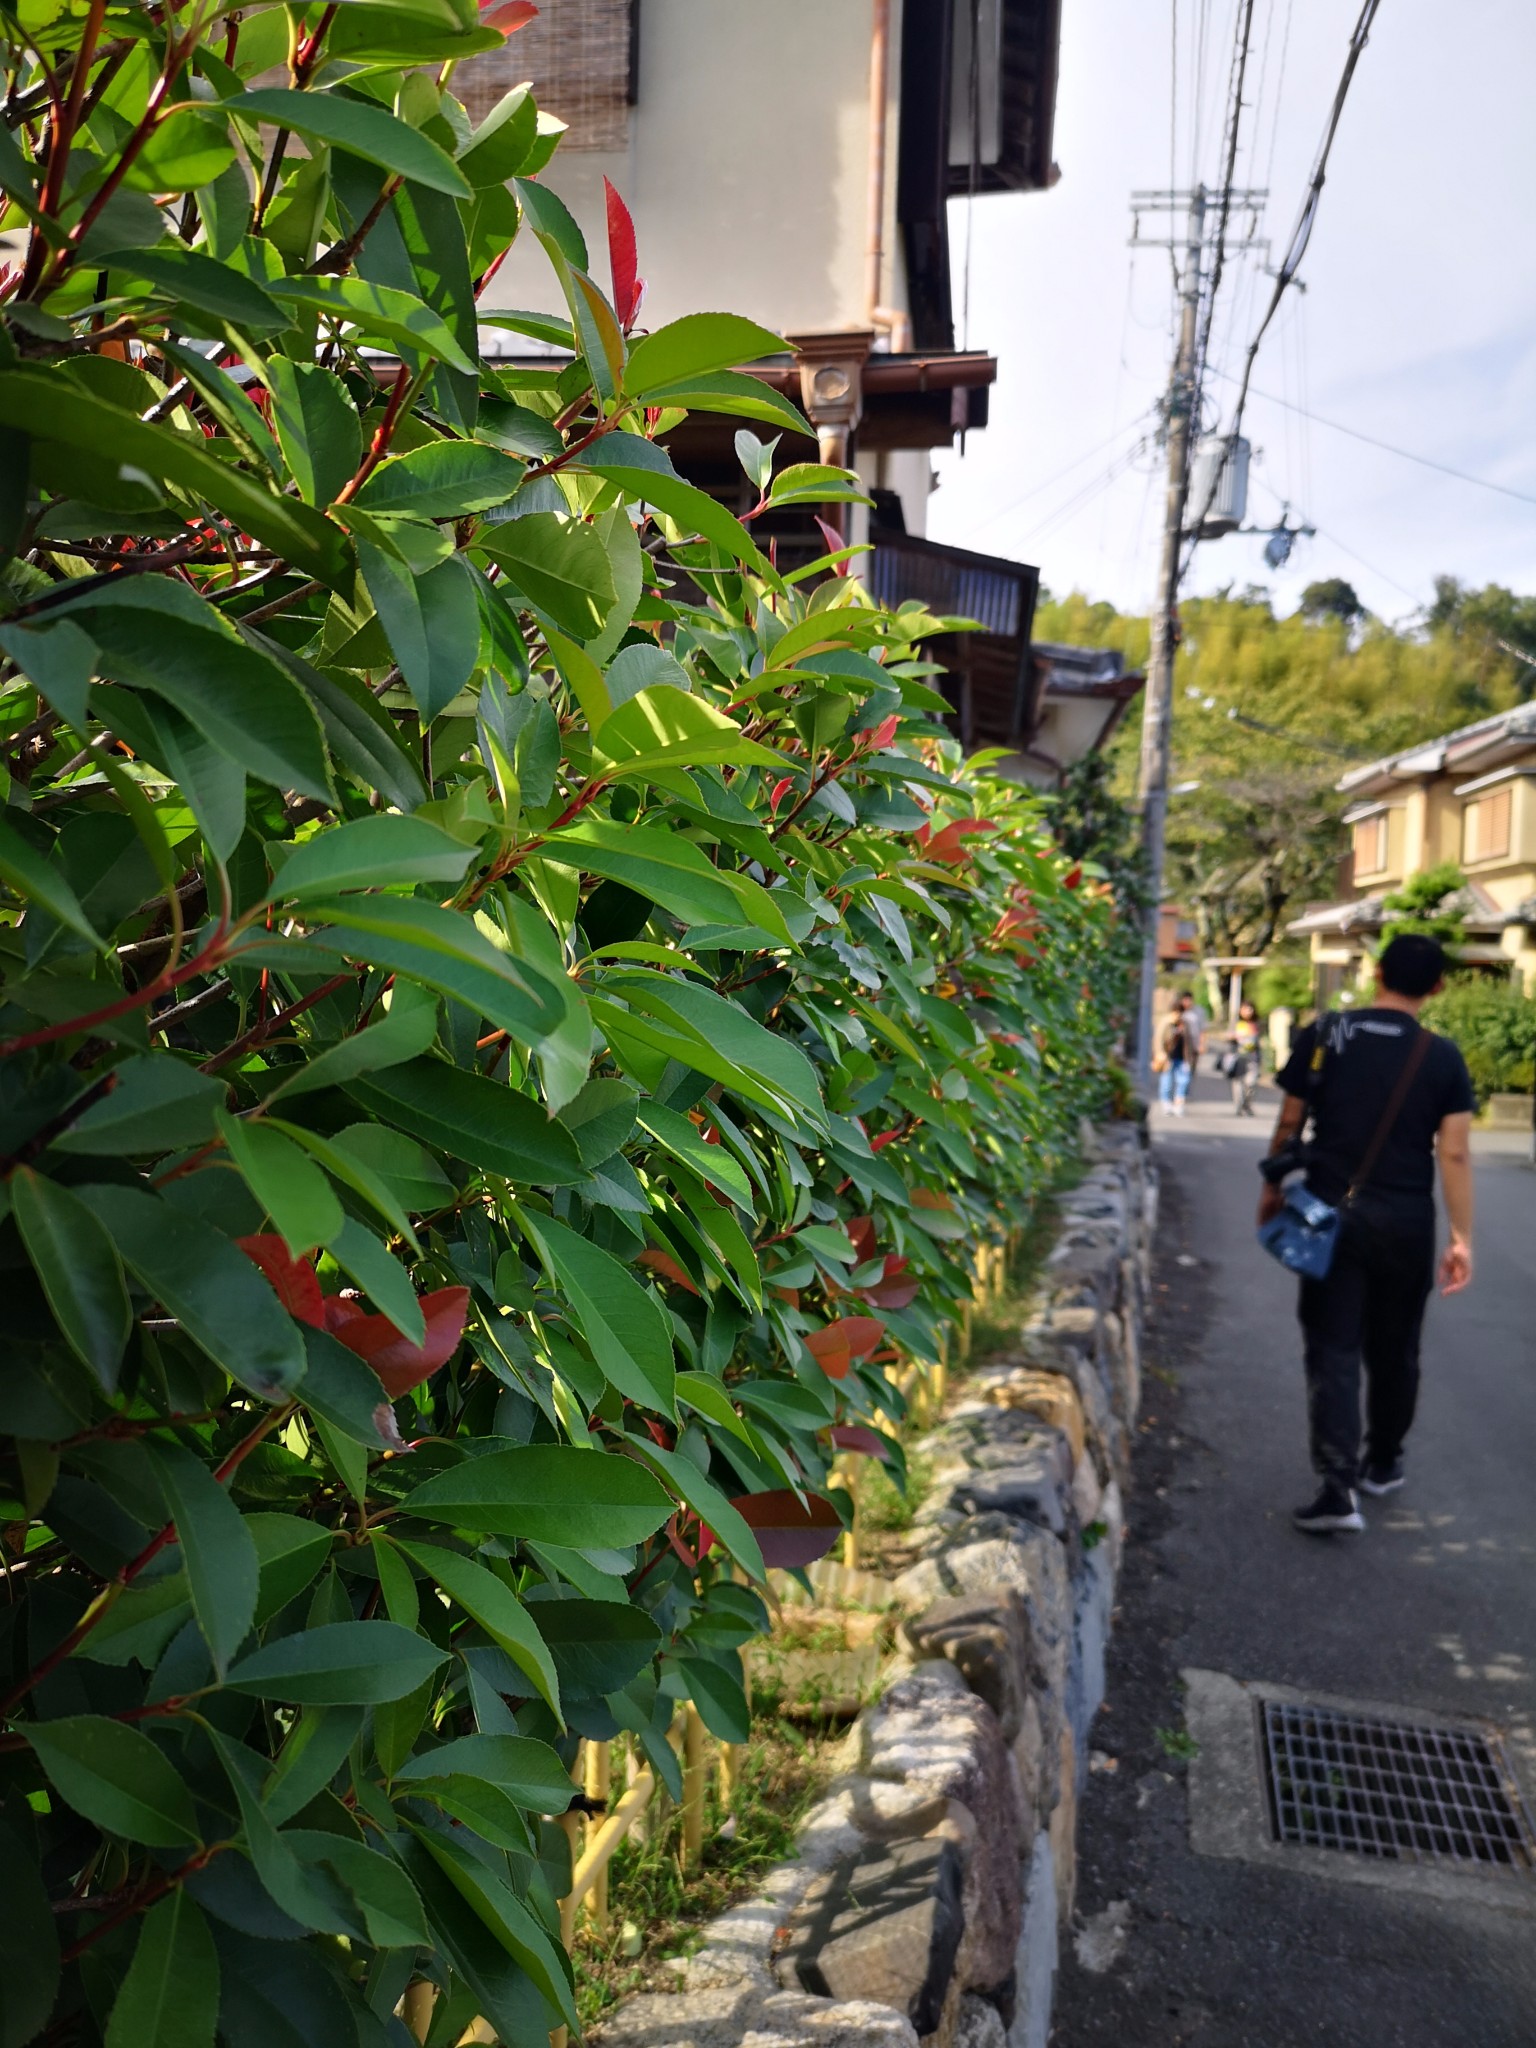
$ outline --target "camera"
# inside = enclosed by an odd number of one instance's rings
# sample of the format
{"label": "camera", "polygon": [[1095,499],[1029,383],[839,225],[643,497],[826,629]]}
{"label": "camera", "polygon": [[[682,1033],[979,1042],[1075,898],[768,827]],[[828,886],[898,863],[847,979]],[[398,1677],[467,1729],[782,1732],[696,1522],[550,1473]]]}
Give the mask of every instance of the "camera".
{"label": "camera", "polygon": [[1258,1162],[1258,1170],[1267,1183],[1278,1187],[1291,1172],[1307,1170],[1312,1161],[1312,1147],[1296,1136]]}

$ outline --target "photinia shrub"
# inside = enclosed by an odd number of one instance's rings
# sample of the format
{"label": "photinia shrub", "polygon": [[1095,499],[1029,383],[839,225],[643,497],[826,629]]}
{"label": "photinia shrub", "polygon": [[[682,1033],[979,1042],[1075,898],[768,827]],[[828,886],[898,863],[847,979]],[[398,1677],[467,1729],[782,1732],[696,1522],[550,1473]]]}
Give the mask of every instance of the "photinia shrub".
{"label": "photinia shrub", "polygon": [[[746,1732],[740,1647],[764,1626],[763,1571],[814,1561],[848,1520],[836,1459],[899,1456],[895,1361],[932,1354],[982,1241],[1015,1221],[1069,1153],[1119,1019],[1122,950],[1106,889],[1053,852],[1036,799],[957,757],[921,649],[945,621],[872,604],[845,552],[786,577],[752,537],[760,512],[857,496],[856,481],[737,436],[760,505],[743,521],[677,474],[665,442],[690,407],[795,430],[799,414],[738,366],[783,344],[744,319],[704,312],[640,334],[640,257],[621,198],[609,194],[611,296],[542,169],[557,133],[521,87],[474,128],[451,90],[454,63],[495,46],[533,10],[452,0],[355,0],[323,7],[18,0],[0,9],[8,77],[0,172],[14,262],[0,286],[0,691],[8,780],[0,834],[3,1681],[4,2048],[39,2039],[132,2048],[400,2042],[410,1986],[435,1987],[431,2041],[455,2042],[478,2016],[519,2045],[575,2020],[559,1921],[575,1743],[627,1733],[676,1793],[668,1723],[685,1697],[725,1740]],[[526,363],[481,360],[476,299],[518,233],[542,244],[568,315],[486,314],[546,351]]]}

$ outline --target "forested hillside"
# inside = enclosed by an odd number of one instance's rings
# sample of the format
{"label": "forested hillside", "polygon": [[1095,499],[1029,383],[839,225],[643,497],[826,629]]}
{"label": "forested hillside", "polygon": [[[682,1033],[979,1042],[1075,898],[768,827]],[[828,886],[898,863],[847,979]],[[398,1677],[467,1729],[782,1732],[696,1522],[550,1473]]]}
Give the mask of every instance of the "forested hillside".
{"label": "forested hillside", "polygon": [[[1364,613],[1348,583],[1312,585],[1296,613],[1279,619],[1262,592],[1192,600],[1184,606],[1175,693],[1172,784],[1198,784],[1175,797],[1170,814],[1168,884],[1196,919],[1202,952],[1258,953],[1283,936],[1284,922],[1307,900],[1333,895],[1343,842],[1335,783],[1353,765],[1507,707],[1532,692],[1536,670],[1508,650],[1531,643],[1536,604],[1495,586],[1473,593],[1445,578],[1423,625],[1394,628]],[[1036,639],[1119,648],[1136,667],[1147,660],[1148,621],[1075,594],[1040,604],[1035,626]],[[1134,785],[1140,721],[1132,720],[1116,744],[1122,787]]]}

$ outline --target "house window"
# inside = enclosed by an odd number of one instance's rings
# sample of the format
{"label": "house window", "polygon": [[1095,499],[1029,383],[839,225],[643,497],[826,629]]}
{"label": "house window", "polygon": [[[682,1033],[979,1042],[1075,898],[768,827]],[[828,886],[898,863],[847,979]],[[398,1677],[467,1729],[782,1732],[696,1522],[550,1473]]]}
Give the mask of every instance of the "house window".
{"label": "house window", "polygon": [[1388,862],[1388,838],[1389,814],[1385,810],[1355,823],[1353,830],[1354,871],[1357,877],[1379,873],[1386,869]]}
{"label": "house window", "polygon": [[633,53],[635,41],[634,0],[558,0],[509,37],[503,49],[464,62],[453,85],[474,122],[482,121],[505,93],[520,82],[532,80],[538,107],[566,122],[569,131],[560,144],[564,152],[623,149],[628,142],[628,110],[634,99]]}
{"label": "house window", "polygon": [[1463,860],[1469,864],[1509,856],[1512,790],[1507,786],[1490,792],[1465,804],[1463,818]]}

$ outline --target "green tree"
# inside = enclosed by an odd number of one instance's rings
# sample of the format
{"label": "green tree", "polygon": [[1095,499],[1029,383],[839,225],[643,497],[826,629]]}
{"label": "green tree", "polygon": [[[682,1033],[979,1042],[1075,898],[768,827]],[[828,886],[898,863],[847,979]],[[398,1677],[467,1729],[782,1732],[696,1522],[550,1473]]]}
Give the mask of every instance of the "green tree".
{"label": "green tree", "polygon": [[1382,944],[1401,934],[1419,934],[1437,939],[1443,945],[1452,950],[1465,939],[1465,902],[1466,878],[1457,864],[1448,861],[1409,877],[1402,888],[1383,897],[1383,907],[1390,916],[1383,928]]}
{"label": "green tree", "polygon": [[1298,607],[1302,616],[1313,621],[1331,617],[1342,620],[1348,627],[1365,617],[1365,608],[1352,584],[1342,578],[1335,577],[1313,582],[1304,588]]}
{"label": "green tree", "polygon": [[1444,989],[1426,1004],[1421,1016],[1426,1025],[1454,1039],[1462,1051],[1480,1103],[1494,1092],[1530,1092],[1536,1083],[1536,1003],[1517,982],[1479,971],[1452,975]]}
{"label": "green tree", "polygon": [[[765,1625],[765,1570],[809,1563],[850,1516],[834,1463],[854,1447],[898,1459],[903,1400],[885,1360],[930,1357],[968,1290],[975,1249],[1024,1211],[1105,1099],[1104,1054],[1125,1010],[1110,894],[1054,848],[1040,799],[961,765],[918,651],[934,620],[880,610],[852,576],[779,573],[751,535],[758,512],[858,495],[844,471],[772,464],[747,428],[737,442],[761,503],[743,522],[677,474],[664,443],[692,407],[804,431],[795,409],[735,366],[784,345],[748,320],[702,313],[638,335],[634,231],[614,195],[604,291],[575,222],[538,177],[559,131],[518,87],[476,129],[450,89],[455,63],[501,43],[468,0],[316,7],[29,3],[0,11],[9,82],[0,173],[21,258],[0,289],[0,718],[9,797],[0,823],[0,1235],[8,1312],[0,1459],[9,1610],[0,1652],[10,1973],[2,2038],[146,2048],[396,2041],[412,1983],[437,1996],[433,2040],[455,2041],[482,2015],[500,2040],[527,2044],[576,2019],[555,1902],[570,1883],[563,1811],[579,1739],[627,1730],[662,1782],[681,1789],[667,1727],[686,1698],[719,1737],[746,1732],[741,1646]],[[544,250],[565,315],[497,315],[554,351],[524,363],[480,359],[476,295],[520,234]]]}

